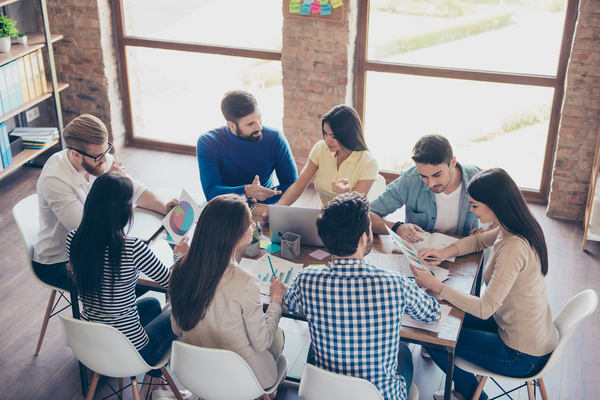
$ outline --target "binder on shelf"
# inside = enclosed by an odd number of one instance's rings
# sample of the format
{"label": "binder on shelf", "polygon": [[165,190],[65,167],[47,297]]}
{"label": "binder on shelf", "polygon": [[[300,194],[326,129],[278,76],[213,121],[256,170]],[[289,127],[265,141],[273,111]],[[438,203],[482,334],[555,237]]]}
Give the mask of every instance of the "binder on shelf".
{"label": "binder on shelf", "polygon": [[8,134],[5,121],[0,124],[0,148],[3,166],[5,168],[12,164],[12,154],[9,141]]}
{"label": "binder on shelf", "polygon": [[17,106],[14,104],[15,100],[15,94],[11,68],[10,68],[9,63],[1,67],[4,73],[4,77],[7,89],[8,95],[8,101],[9,107],[7,111],[14,109]]}
{"label": "binder on shelf", "polygon": [[[14,61],[5,65],[6,73],[7,85],[9,88],[9,100],[11,105],[11,109],[14,109],[19,106],[23,104],[23,99],[21,91],[20,80],[18,74],[17,63]],[[11,82],[8,81],[10,77]]]}
{"label": "binder on shelf", "polygon": [[8,90],[6,83],[5,76],[4,67],[0,67],[0,97],[2,104],[2,113],[4,114],[10,111],[9,95]]}
{"label": "binder on shelf", "polygon": [[45,70],[44,64],[44,60],[42,56],[42,51],[43,50],[39,49],[36,51],[40,74],[42,93],[45,93],[47,90],[47,84]]}
{"label": "binder on shelf", "polygon": [[40,96],[44,93],[43,92],[41,84],[41,80],[38,60],[37,59],[37,55],[35,52],[31,53],[30,54],[30,61],[33,74],[34,85],[35,93],[36,96]]}
{"label": "binder on shelf", "polygon": [[27,83],[27,78],[23,58],[21,57],[16,60],[17,67],[18,73],[20,80],[21,89],[23,100],[24,102],[28,102],[30,100],[28,88]]}
{"label": "binder on shelf", "polygon": [[23,60],[24,66],[26,73],[27,78],[28,92],[30,100],[32,100],[36,97],[34,80],[33,73],[31,65],[30,55],[29,54],[25,56],[24,55]]}

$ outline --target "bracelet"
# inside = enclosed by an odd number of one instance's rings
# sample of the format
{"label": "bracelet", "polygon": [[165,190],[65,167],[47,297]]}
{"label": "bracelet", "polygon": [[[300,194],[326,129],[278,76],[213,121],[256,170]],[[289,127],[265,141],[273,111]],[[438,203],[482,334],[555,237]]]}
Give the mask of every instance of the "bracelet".
{"label": "bracelet", "polygon": [[404,224],[404,222],[400,221],[398,221],[393,225],[392,230],[395,234],[397,230],[400,225]]}

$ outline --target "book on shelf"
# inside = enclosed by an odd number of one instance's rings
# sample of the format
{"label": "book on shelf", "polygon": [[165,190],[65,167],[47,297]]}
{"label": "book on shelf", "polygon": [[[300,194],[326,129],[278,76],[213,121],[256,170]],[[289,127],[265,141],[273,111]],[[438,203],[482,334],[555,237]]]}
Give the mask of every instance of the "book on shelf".
{"label": "book on shelf", "polygon": [[12,97],[10,100],[12,109],[24,104],[24,99],[22,94],[21,83],[19,75],[18,67],[16,61],[14,61],[6,65],[11,72],[13,82],[14,94],[14,100]]}
{"label": "book on shelf", "polygon": [[29,54],[33,74],[35,93],[36,96],[41,96],[44,92],[42,89],[41,81],[40,72],[37,54],[34,52]]}
{"label": "book on shelf", "polygon": [[30,100],[28,88],[27,83],[27,77],[25,69],[24,61],[23,57],[21,57],[16,60],[20,81],[21,88],[23,100],[24,102],[28,102]]}
{"label": "book on shelf", "polygon": [[42,93],[45,93],[47,89],[47,84],[45,70],[44,64],[44,60],[42,56],[42,51],[43,50],[39,49],[36,51],[39,68],[41,83]]}
{"label": "book on shelf", "polygon": [[0,154],[4,168],[8,167],[12,162],[12,154],[9,141],[8,134],[5,121],[0,124]]}
{"label": "book on shelf", "polygon": [[31,100],[36,97],[34,79],[31,63],[30,55],[28,54],[23,57],[24,65],[26,73],[27,78],[28,92],[30,100]]}
{"label": "book on shelf", "polygon": [[9,94],[8,89],[6,84],[4,68],[0,68],[0,100],[2,104],[2,114],[6,113],[10,111]]}
{"label": "book on shelf", "polygon": [[20,127],[14,129],[11,133],[12,136],[18,136],[22,138],[24,148],[37,149],[43,148],[47,143],[51,141],[58,136],[58,128],[46,127],[37,128],[33,127]]}

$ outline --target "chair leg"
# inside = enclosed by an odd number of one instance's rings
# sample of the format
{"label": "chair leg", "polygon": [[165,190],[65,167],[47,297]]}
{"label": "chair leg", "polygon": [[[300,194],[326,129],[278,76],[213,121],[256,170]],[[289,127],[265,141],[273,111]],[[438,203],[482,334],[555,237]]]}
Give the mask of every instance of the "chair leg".
{"label": "chair leg", "polygon": [[544,381],[543,382],[543,378],[539,378],[537,381],[539,386],[541,396],[543,400],[548,400],[548,397]]}
{"label": "chair leg", "polygon": [[123,392],[124,382],[124,378],[118,378],[118,382],[119,388],[118,395],[121,396],[122,396]]}
{"label": "chair leg", "polygon": [[529,400],[535,400],[534,390],[533,383],[532,381],[528,381],[526,382],[527,386],[528,396]]}
{"label": "chair leg", "polygon": [[56,295],[57,290],[52,290],[50,296],[47,306],[42,325],[35,353],[35,355],[39,354],[41,347],[45,334],[51,313],[54,303]]}
{"label": "chair leg", "polygon": [[478,400],[483,390],[485,384],[488,378],[487,376],[478,376],[480,375],[476,376],[479,378],[479,382],[475,392],[472,398],[472,400]]}
{"label": "chair leg", "polygon": [[100,376],[100,374],[99,373],[95,373],[91,383],[91,385],[88,393],[87,400],[92,400],[94,396],[95,392]]}
{"label": "chair leg", "polygon": [[165,366],[164,366],[160,368],[160,369],[163,375],[163,376],[167,381],[172,391],[178,400],[183,400],[183,398],[178,388],[171,375],[168,371]]}
{"label": "chair leg", "polygon": [[140,396],[141,398],[145,398],[150,391],[151,386],[153,379],[150,375],[146,374],[145,373],[143,380],[143,382],[140,389]]}
{"label": "chair leg", "polygon": [[139,390],[138,383],[136,377],[134,376],[135,377],[131,377],[131,384],[133,395],[134,400],[141,400]]}

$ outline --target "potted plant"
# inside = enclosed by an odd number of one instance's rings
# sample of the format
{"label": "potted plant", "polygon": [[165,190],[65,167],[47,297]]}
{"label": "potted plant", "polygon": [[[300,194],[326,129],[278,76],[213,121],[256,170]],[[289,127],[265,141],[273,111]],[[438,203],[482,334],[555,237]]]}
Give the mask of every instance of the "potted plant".
{"label": "potted plant", "polygon": [[24,32],[19,32],[17,35],[17,40],[19,44],[26,44],[27,42],[27,37]]}
{"label": "potted plant", "polygon": [[21,32],[15,27],[16,22],[9,18],[5,16],[0,14],[0,52],[6,52],[10,51],[11,43],[11,38],[16,37]]}
{"label": "potted plant", "polygon": [[260,242],[258,236],[258,229],[256,228],[253,230],[252,241],[250,244],[245,244],[244,247],[244,255],[248,257],[257,257],[260,251]]}

